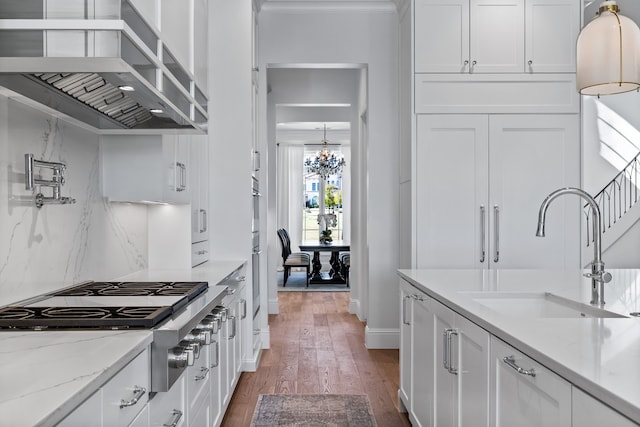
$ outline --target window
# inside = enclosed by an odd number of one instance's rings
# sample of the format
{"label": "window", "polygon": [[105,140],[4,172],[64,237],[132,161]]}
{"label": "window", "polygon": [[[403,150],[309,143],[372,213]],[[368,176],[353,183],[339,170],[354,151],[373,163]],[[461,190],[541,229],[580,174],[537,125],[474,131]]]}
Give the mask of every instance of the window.
{"label": "window", "polygon": [[[302,240],[317,240],[319,237],[319,226],[317,221],[317,217],[319,213],[320,179],[316,174],[307,174],[304,176],[305,200],[305,209],[303,210],[302,235]],[[325,180],[325,213],[332,213],[336,215],[337,219],[337,226],[331,228],[332,232],[332,237],[337,240],[342,239],[343,224],[342,193],[342,175],[332,175]]]}

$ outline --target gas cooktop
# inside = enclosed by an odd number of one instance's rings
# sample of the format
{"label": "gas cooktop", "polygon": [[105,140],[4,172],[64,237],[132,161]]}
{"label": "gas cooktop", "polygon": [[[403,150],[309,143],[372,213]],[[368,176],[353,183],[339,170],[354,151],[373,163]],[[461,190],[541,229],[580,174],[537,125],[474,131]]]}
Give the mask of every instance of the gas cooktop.
{"label": "gas cooktop", "polygon": [[208,282],[88,282],[36,298],[22,305],[17,305],[0,308],[0,329],[29,329],[33,330],[56,329],[147,329],[154,327],[173,314],[179,311],[191,301],[207,290]]}
{"label": "gas cooktop", "polygon": [[0,329],[30,329],[35,330],[58,329],[147,329],[153,327],[172,314],[171,306],[123,307],[44,307],[10,306],[0,309]]}
{"label": "gas cooktop", "polygon": [[190,300],[206,290],[208,286],[208,282],[91,282],[78,285],[50,294],[54,296],[185,296]]}

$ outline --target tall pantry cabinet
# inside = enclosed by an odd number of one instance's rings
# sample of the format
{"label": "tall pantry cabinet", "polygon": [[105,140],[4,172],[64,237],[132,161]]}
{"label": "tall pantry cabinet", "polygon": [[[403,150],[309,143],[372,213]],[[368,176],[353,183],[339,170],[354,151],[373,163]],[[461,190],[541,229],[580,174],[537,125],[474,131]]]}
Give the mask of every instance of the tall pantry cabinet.
{"label": "tall pantry cabinet", "polygon": [[[412,107],[411,170],[411,259],[413,268],[499,269],[504,268],[576,268],[580,266],[580,242],[581,200],[576,197],[557,198],[547,212],[546,239],[535,237],[539,207],[546,195],[561,187],[580,186],[580,106],[575,84],[575,46],[580,20],[581,0],[412,0]],[[400,398],[414,425],[447,426],[491,425],[495,410],[487,398],[494,369],[489,362],[492,345],[478,327],[453,315],[444,305],[401,286]],[[517,394],[503,395],[502,407],[518,407]],[[429,370],[414,360],[434,360]]]}
{"label": "tall pantry cabinet", "polygon": [[559,268],[580,267],[580,199],[568,197],[556,200],[547,213],[547,238],[535,237],[539,205],[549,193],[561,187],[580,186],[580,142],[579,100],[575,86],[575,44],[580,24],[580,0],[413,0],[413,63],[414,75],[412,165],[412,247],[414,268]]}

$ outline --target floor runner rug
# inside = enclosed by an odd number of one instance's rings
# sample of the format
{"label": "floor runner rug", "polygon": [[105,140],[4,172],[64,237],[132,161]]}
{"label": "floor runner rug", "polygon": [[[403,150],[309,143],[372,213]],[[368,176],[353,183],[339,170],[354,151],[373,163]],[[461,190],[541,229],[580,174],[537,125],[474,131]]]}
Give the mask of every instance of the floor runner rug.
{"label": "floor runner rug", "polygon": [[310,394],[260,394],[258,400],[251,424],[252,427],[292,426],[319,427],[377,427],[376,423],[368,397],[364,395]]}

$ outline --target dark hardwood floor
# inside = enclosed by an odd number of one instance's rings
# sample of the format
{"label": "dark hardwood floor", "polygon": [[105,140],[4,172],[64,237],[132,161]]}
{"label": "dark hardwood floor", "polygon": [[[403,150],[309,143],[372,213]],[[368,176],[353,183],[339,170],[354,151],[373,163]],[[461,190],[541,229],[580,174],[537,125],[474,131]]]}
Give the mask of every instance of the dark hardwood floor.
{"label": "dark hardwood floor", "polygon": [[323,393],[346,394],[368,394],[379,427],[411,426],[407,416],[398,411],[397,392],[399,384],[399,354],[397,350],[367,350],[364,345],[364,323],[348,312],[349,292],[279,292],[280,314],[269,316],[271,340],[271,349],[263,351],[262,359],[257,372],[246,372],[242,374],[221,426],[228,427],[249,426],[259,394],[287,393],[296,394],[318,394]]}

